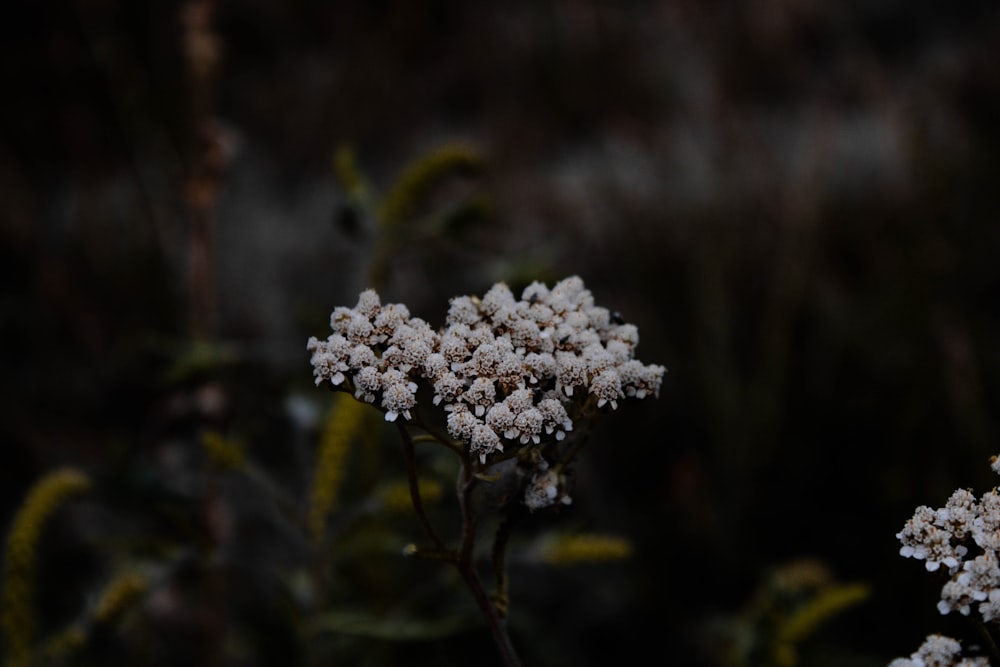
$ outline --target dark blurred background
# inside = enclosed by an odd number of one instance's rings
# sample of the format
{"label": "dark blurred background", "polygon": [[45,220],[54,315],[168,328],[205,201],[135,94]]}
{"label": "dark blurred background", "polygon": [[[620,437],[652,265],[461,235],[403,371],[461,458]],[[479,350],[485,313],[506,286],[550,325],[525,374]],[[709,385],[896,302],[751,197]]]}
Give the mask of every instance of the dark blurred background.
{"label": "dark blurred background", "polygon": [[[333,2],[59,0],[17,4],[0,24],[2,83],[0,173],[2,525],[6,528],[31,483],[54,465],[77,464],[104,481],[98,499],[56,522],[42,557],[48,571],[39,593],[44,630],[70,619],[113,558],[87,536],[106,533],[121,506],[140,516],[144,502],[193,502],[187,441],[205,421],[244,440],[250,457],[283,480],[293,479],[314,435],[315,413],[327,395],[313,387],[305,339],[326,334],[330,309],[355,303],[376,243],[377,222],[335,177],[334,156],[352,154],[373,198],[388,190],[410,162],[442,145],[458,142],[481,154],[486,170],[447,185],[428,206],[476,192],[491,204],[472,228],[409,240],[395,248],[381,293],[438,326],[451,295],[482,293],[500,279],[517,286],[579,274],[598,300],[640,328],[639,359],[669,368],[659,399],[626,405],[603,422],[581,462],[575,504],[551,523],[626,536],[635,548],[627,562],[553,571],[512,563],[512,632],[529,665],[578,665],[644,659],[656,664],[776,664],[762,640],[777,613],[760,596],[788,563],[812,563],[831,581],[866,583],[871,596],[834,617],[798,645],[797,663],[879,665],[914,651],[929,631],[948,631],[976,642],[973,628],[935,611],[939,584],[917,562],[900,559],[895,535],[917,504],[942,505],[955,487],[986,491],[997,483],[988,458],[997,451],[1000,377],[1000,7],[994,2],[755,0],[747,2]],[[493,649],[486,631],[474,628],[432,642],[366,638],[367,663],[343,648],[354,664],[492,664]],[[292,639],[263,640],[269,625],[245,610],[265,606],[247,588],[222,605],[223,626],[259,628],[256,650],[216,651],[212,664],[296,662]],[[254,581],[285,558],[261,549],[238,581]],[[173,629],[158,637],[162,664],[183,661],[169,651]],[[155,542],[157,522],[133,517]],[[232,530],[254,532],[253,512]]]}

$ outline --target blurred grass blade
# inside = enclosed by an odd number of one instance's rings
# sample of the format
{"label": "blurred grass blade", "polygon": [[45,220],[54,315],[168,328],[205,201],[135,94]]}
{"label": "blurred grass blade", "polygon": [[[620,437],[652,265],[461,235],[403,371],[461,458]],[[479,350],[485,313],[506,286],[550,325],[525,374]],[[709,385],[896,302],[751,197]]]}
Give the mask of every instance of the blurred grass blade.
{"label": "blurred grass blade", "polygon": [[310,634],[315,635],[332,633],[366,637],[390,641],[406,641],[440,639],[463,632],[476,625],[468,617],[458,616],[427,620],[389,616],[380,616],[360,611],[340,611],[321,615],[309,626]]}

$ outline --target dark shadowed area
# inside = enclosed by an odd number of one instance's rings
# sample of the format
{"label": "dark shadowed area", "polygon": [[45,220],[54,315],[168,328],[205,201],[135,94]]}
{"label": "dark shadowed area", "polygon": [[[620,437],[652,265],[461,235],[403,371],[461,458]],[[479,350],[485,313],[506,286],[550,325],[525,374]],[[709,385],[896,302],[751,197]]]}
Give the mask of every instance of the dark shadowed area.
{"label": "dark shadowed area", "polygon": [[[578,274],[599,303],[639,328],[638,359],[669,368],[658,398],[626,402],[603,417],[579,459],[572,505],[531,515],[509,548],[510,633],[526,667],[618,664],[876,666],[912,653],[932,631],[953,635],[975,654],[985,643],[971,619],[935,609],[946,574],[900,556],[897,534],[918,505],[942,506],[957,487],[984,493],[998,484],[989,464],[1000,449],[1000,10],[995,2],[672,1],[334,2],[57,0],[22,4],[0,24],[0,445],[0,527],[7,538],[1,657],[14,664],[19,636],[55,665],[500,665],[488,630],[447,565],[400,555],[422,532],[413,514],[387,500],[405,472],[396,432],[375,414],[344,455],[321,545],[304,529],[331,392],[314,386],[306,339],[327,336],[332,308],[353,305],[367,286],[438,328],[454,295],[481,294],[502,280],[514,290]],[[567,565],[543,555],[552,534],[614,535],[630,544],[629,557]],[[52,496],[31,531],[16,520],[33,484],[65,466],[87,474],[89,490]],[[454,470],[420,450],[423,472],[440,487],[434,517],[451,528]],[[427,183],[406,188],[415,164]]]}

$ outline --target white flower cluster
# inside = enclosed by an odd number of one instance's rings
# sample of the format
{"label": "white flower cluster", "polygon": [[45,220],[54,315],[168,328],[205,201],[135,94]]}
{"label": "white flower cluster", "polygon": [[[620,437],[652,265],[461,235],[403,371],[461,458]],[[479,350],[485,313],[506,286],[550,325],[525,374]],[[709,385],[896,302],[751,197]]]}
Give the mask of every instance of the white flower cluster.
{"label": "white flower cluster", "polygon": [[[971,491],[963,489],[954,492],[943,508],[919,507],[897,535],[902,545],[899,555],[925,561],[927,571],[937,571],[944,565],[951,578],[943,586],[938,608],[943,615],[955,610],[964,615],[969,615],[974,604],[985,621],[1000,621],[1000,492],[995,488],[977,500]],[[1000,461],[995,456],[992,465],[995,471],[1000,472]]]}
{"label": "white flower cluster", "polygon": [[565,479],[553,469],[549,469],[547,462],[541,461],[525,491],[524,498],[525,505],[532,511],[559,503],[571,505],[572,499],[565,491],[566,483]]}
{"label": "white flower cluster", "polygon": [[619,399],[658,395],[665,367],[643,364],[633,357],[639,339],[637,329],[606,309],[595,306],[593,296],[578,276],[562,280],[550,289],[540,282],[531,283],[518,300],[504,283],[495,284],[482,298],[462,296],[451,299],[444,329],[436,331],[401,304],[382,304],[375,290],[363,291],[355,308],[336,307],[331,316],[332,334],[325,340],[310,338],[307,344],[317,385],[324,381],[353,390],[356,399],[381,404],[386,420],[411,419],[419,383],[429,387],[433,403],[448,411],[448,434],[468,444],[483,464],[491,453],[504,450],[505,445],[532,445],[550,437],[561,441],[573,427],[572,413],[592,396],[597,407],[617,408]]}
{"label": "white flower cluster", "polygon": [[928,636],[919,649],[908,658],[898,658],[892,661],[888,667],[989,667],[989,662],[985,657],[965,658],[961,657],[962,648],[959,642],[952,638],[937,634],[933,634]]}

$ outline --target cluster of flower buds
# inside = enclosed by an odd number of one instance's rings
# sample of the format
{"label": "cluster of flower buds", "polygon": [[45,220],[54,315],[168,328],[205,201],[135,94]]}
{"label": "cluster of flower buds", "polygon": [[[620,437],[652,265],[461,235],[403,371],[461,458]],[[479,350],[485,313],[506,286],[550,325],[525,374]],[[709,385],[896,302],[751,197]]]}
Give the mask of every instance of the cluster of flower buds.
{"label": "cluster of flower buds", "polygon": [[[483,464],[495,453],[565,438],[585,409],[617,408],[620,400],[658,395],[665,367],[643,364],[633,357],[639,339],[637,328],[605,308],[595,306],[593,296],[576,275],[558,282],[550,289],[538,281],[528,286],[518,300],[505,283],[497,283],[483,297],[459,296],[451,299],[445,326],[437,331],[420,318],[412,317],[404,304],[383,304],[373,289],[362,292],[355,308],[336,307],[331,316],[332,333],[326,340],[308,339],[316,383],[326,382],[354,393],[355,398],[381,406],[387,421],[412,418],[420,385],[429,388],[430,403],[446,410],[448,435],[467,445]],[[553,481],[542,473],[535,482],[536,504],[554,500]]]}
{"label": "cluster of flower buds", "polygon": [[[927,571],[935,571],[946,567],[950,578],[943,586],[938,608],[943,615],[956,610],[964,615],[969,615],[974,606],[986,621],[1000,621],[1000,492],[995,488],[977,499],[968,489],[957,489],[942,508],[919,507],[897,535],[902,545],[900,555],[925,561]],[[994,457],[992,468],[1000,474],[1000,460]]]}

